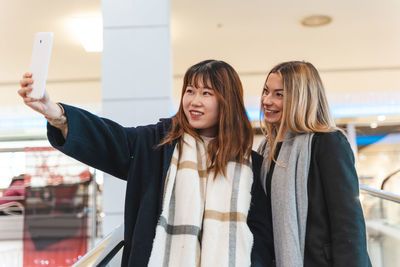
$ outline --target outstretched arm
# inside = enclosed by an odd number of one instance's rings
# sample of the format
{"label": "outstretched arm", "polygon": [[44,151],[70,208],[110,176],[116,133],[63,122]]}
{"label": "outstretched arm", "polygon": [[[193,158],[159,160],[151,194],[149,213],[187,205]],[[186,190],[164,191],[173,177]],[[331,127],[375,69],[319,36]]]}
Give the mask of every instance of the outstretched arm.
{"label": "outstretched arm", "polygon": [[135,139],[135,129],[131,128],[127,129],[110,120],[104,119],[83,110],[71,106],[59,104],[51,101],[47,91],[41,99],[36,99],[32,98],[27,95],[33,89],[30,87],[34,82],[31,73],[26,73],[20,82],[21,88],[18,93],[22,98],[25,104],[37,112],[45,116],[49,123],[48,128],[48,138],[52,146],[64,153],[84,163],[120,178],[126,179],[131,157],[131,144]]}

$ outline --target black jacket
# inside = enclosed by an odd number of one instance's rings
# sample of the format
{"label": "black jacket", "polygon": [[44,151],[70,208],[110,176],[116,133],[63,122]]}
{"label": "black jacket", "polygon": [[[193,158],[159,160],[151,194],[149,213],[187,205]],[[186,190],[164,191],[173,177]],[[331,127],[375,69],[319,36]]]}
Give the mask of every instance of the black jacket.
{"label": "black jacket", "polygon": [[308,214],[306,230],[305,251],[305,259],[304,266],[309,267],[337,266],[366,267],[371,265],[367,251],[366,230],[363,213],[359,199],[359,188],[358,177],[354,165],[354,155],[346,138],[340,131],[329,133],[316,133],[313,138],[312,145],[312,151],[308,181]]}
{"label": "black jacket", "polygon": [[[157,147],[170,128],[171,119],[165,119],[154,125],[126,128],[110,120],[102,118],[80,109],[63,104],[68,121],[68,135],[65,141],[59,130],[48,124],[48,138],[52,146],[64,153],[82,162],[119,178],[127,181],[125,203],[124,236],[125,244],[123,253],[122,266],[147,266],[151,251],[157,223],[161,210],[163,187],[175,144],[168,144]],[[251,204],[248,216],[248,223],[254,237],[254,244],[251,257],[253,266],[270,266],[273,258],[273,246],[271,212],[265,204],[267,200],[261,188],[259,176],[262,158],[253,151],[252,156],[254,179]]]}

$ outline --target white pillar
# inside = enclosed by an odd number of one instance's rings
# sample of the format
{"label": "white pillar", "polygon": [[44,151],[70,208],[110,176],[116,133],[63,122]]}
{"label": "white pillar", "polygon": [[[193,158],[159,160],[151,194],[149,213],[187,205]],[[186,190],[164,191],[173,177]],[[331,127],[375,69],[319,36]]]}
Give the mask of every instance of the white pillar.
{"label": "white pillar", "polygon": [[[125,126],[135,126],[156,123],[160,117],[168,117],[172,82],[170,31],[170,13],[168,0],[102,0],[104,39],[102,59],[102,116],[116,121]],[[123,222],[125,187],[126,183],[109,175],[104,174],[103,209],[105,216],[103,220],[103,234],[106,234]]]}

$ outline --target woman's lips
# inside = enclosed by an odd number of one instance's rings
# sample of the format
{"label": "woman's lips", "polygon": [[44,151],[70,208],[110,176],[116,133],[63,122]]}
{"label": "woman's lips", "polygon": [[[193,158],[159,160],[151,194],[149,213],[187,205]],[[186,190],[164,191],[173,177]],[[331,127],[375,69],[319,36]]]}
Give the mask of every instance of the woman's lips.
{"label": "woman's lips", "polygon": [[204,114],[205,113],[203,113],[199,111],[198,111],[193,110],[189,111],[192,118],[198,118]]}
{"label": "woman's lips", "polygon": [[269,110],[265,110],[264,113],[269,114],[274,114],[279,113],[279,111]]}

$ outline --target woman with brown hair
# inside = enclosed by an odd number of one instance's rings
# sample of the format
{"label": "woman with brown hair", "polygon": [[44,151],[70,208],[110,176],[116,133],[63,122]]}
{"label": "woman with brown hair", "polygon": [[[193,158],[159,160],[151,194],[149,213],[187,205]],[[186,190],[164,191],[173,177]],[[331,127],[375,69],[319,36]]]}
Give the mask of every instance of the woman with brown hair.
{"label": "woman with brown hair", "polygon": [[236,71],[224,61],[206,60],[189,68],[184,77],[180,106],[176,115],[169,119],[164,119],[154,125],[126,128],[110,120],[98,117],[86,111],[66,105],[51,102],[47,94],[40,100],[31,99],[26,95],[31,89],[27,86],[33,83],[31,74],[25,74],[19,92],[27,105],[45,116],[48,120],[48,137],[51,144],[64,153],[89,165],[127,181],[125,208],[125,243],[122,266],[270,266],[273,258],[273,246],[270,211],[264,204],[267,200],[259,183],[259,174],[262,158],[251,150],[253,137],[251,126],[247,118],[243,102],[243,89]]}
{"label": "woman with brown hair", "polygon": [[264,157],[262,172],[262,183],[267,194],[271,199],[276,267],[297,266],[316,267],[329,266],[357,266],[362,267],[371,266],[367,251],[365,223],[359,199],[359,187],[357,174],[354,165],[354,156],[346,137],[335,125],[330,113],[323,85],[317,70],[311,63],[298,61],[280,63],[269,72],[264,87],[261,99],[261,107],[266,135],[258,150]]}

